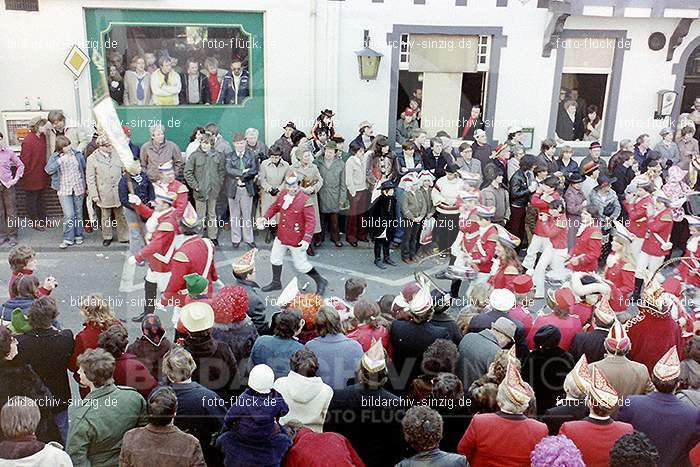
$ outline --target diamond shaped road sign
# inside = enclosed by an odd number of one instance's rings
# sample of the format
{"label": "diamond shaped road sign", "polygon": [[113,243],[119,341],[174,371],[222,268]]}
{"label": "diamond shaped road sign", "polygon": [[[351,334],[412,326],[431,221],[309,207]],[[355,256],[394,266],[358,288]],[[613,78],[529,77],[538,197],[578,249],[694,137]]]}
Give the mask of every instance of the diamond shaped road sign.
{"label": "diamond shaped road sign", "polygon": [[69,52],[64,61],[64,65],[68,68],[77,79],[81,74],[89,62],[89,58],[77,45],[73,45]]}

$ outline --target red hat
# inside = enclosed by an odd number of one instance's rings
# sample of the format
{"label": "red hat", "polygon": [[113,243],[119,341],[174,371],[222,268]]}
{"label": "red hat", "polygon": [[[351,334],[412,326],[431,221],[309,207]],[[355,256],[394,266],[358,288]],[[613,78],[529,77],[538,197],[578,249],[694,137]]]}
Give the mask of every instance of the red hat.
{"label": "red hat", "polygon": [[122,125],[122,129],[124,134],[128,137],[132,136],[131,135],[131,129],[130,127],[126,125]]}
{"label": "red hat", "polygon": [[570,288],[565,287],[555,290],[554,297],[557,304],[561,309],[568,310],[577,302],[574,295]]}
{"label": "red hat", "polygon": [[533,281],[531,276],[526,274],[521,274],[512,279],[513,291],[517,294],[525,294],[531,291],[533,287]]}
{"label": "red hat", "polygon": [[682,290],[682,285],[681,281],[677,278],[672,276],[668,278],[663,282],[662,286],[665,291],[673,296],[680,297]]}
{"label": "red hat", "polygon": [[245,289],[243,286],[230,284],[222,288],[212,301],[212,306],[216,323],[227,324],[240,321],[246,317],[249,303],[249,298]]}
{"label": "red hat", "polygon": [[410,107],[406,107],[403,113],[407,116],[413,116],[415,115],[415,111],[411,108]]}

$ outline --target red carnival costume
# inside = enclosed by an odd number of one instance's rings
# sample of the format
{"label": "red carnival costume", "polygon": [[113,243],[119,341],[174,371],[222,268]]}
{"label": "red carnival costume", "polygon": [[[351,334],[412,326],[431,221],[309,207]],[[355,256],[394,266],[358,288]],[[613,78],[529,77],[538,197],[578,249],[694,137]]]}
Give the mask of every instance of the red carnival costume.
{"label": "red carnival costume", "polygon": [[594,224],[582,225],[576,235],[576,241],[574,246],[570,253],[570,257],[579,259],[576,265],[569,262],[568,266],[572,271],[587,272],[595,272],[598,267],[598,261],[600,257],[602,249],[602,234],[600,228]]}

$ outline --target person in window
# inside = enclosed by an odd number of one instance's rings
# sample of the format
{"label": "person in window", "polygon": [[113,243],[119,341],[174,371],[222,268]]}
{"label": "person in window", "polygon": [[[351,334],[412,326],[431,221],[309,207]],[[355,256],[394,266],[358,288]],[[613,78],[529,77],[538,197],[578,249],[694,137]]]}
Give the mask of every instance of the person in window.
{"label": "person in window", "polygon": [[206,77],[209,90],[209,99],[206,103],[213,104],[218,102],[221,89],[221,85],[223,78],[226,74],[226,70],[219,68],[219,63],[217,59],[213,57],[207,57],[204,62],[204,69],[202,72]]}
{"label": "person in window", "polygon": [[118,68],[114,65],[110,65],[109,68],[108,83],[110,96],[117,104],[122,105],[123,101],[124,91],[124,85],[122,76]]}
{"label": "person in window", "polygon": [[132,60],[131,65],[131,69],[126,71],[124,77],[124,89],[123,104],[128,106],[143,105],[150,105],[152,98],[151,85],[150,87],[151,74],[146,69],[146,63],[143,57],[139,56],[135,56]]}
{"label": "person in window", "polygon": [[583,141],[596,141],[600,140],[602,122],[600,118],[598,106],[594,105],[589,105],[586,109],[586,114],[583,120],[584,134]]}
{"label": "person in window", "polygon": [[239,105],[243,103],[246,98],[250,96],[250,85],[248,71],[243,69],[241,58],[234,58],[231,64],[231,71],[224,76],[219,97],[217,103],[222,104],[228,104]]}
{"label": "person in window", "polygon": [[556,130],[557,138],[562,141],[574,141],[582,139],[583,133],[582,122],[577,111],[577,105],[575,100],[571,99],[564,103],[562,111],[558,112]]}
{"label": "person in window", "polygon": [[666,168],[679,163],[680,161],[680,154],[678,146],[673,140],[673,132],[672,128],[668,127],[661,130],[659,134],[662,139],[655,145],[654,150],[658,152],[662,157],[662,166]]}
{"label": "person in window", "polygon": [[479,129],[484,129],[485,127],[484,123],[480,115],[481,113],[481,109],[479,105],[474,105],[471,109],[469,118],[465,122],[464,128],[460,139],[467,140],[474,140],[474,132]]}
{"label": "person in window", "polygon": [[172,70],[173,65],[171,57],[163,56],[158,60],[159,68],[152,73],[150,83],[153,96],[153,104],[161,106],[172,105],[179,105],[179,94],[182,88],[182,85],[179,74]]}
{"label": "person in window", "polygon": [[416,112],[408,106],[402,114],[402,117],[397,121],[396,128],[396,139],[397,143],[402,144],[413,138],[414,133],[418,128],[418,123],[415,119]]}
{"label": "person in window", "polygon": [[182,85],[179,95],[179,102],[186,105],[201,104],[206,104],[210,102],[209,89],[209,83],[206,76],[200,72],[198,63],[195,59],[191,58],[186,61],[186,72],[181,75],[180,80]]}

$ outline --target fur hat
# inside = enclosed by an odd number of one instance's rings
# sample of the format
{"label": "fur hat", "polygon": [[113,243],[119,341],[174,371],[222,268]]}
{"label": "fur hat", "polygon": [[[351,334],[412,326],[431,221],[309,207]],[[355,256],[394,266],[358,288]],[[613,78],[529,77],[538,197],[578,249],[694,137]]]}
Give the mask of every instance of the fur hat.
{"label": "fur hat", "polygon": [[246,318],[249,304],[249,298],[246,289],[240,285],[230,284],[222,288],[212,301],[212,309],[213,309],[216,323],[225,324],[241,321]]}
{"label": "fur hat", "polygon": [[573,272],[570,279],[570,287],[572,292],[577,296],[581,298],[591,294],[600,294],[609,296],[611,292],[611,288],[608,284],[604,282],[598,277],[592,274],[583,272]]}

